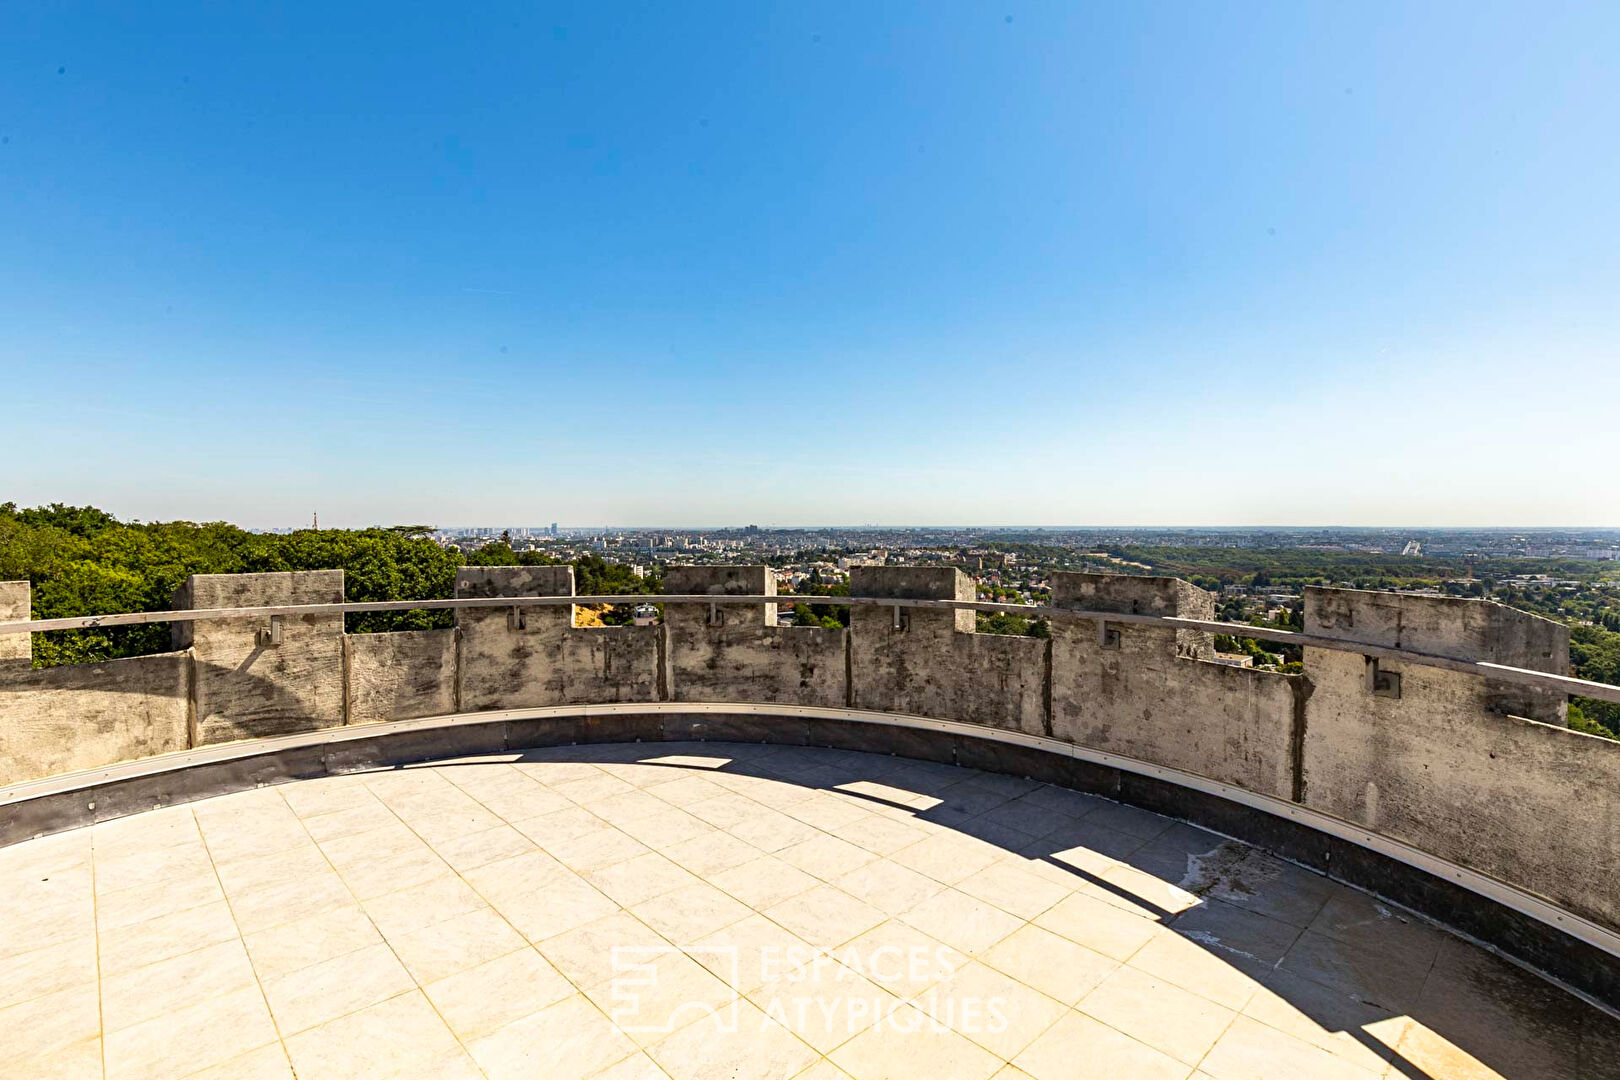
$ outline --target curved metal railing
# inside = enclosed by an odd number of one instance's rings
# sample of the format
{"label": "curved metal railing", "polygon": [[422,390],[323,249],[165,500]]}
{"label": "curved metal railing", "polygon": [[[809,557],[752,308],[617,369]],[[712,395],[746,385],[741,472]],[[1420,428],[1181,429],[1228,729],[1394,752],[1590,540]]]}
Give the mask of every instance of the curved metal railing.
{"label": "curved metal railing", "polygon": [[707,594],[630,594],[595,596],[531,596],[356,602],[137,612],[0,623],[0,635],[221,619],[303,615],[337,615],[415,610],[655,604],[808,604],[838,606],[871,606],[902,609],[970,610],[1122,625],[1201,631],[1339,651],[1467,674],[1542,690],[1620,703],[1620,687],[1558,674],[1305,633],[1211,620],[1087,610],[1063,607],[952,600],[786,594],[773,595]]}

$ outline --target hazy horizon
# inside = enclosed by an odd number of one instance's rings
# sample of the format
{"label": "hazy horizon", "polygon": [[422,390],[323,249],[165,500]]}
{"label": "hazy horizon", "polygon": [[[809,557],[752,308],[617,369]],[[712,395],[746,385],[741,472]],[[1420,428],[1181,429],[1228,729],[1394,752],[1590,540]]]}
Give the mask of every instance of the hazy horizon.
{"label": "hazy horizon", "polygon": [[427,521],[685,521],[1136,522],[1143,528],[1335,521],[1388,528],[1605,528],[1620,523],[1620,209],[1619,6],[1468,5],[1018,3],[726,4],[699,9],[497,4],[463,12],[333,5],[17,8],[0,47],[0,185],[10,210],[0,228],[0,397],[10,451],[0,501],[94,503],[125,517],[232,521],[255,528]]}

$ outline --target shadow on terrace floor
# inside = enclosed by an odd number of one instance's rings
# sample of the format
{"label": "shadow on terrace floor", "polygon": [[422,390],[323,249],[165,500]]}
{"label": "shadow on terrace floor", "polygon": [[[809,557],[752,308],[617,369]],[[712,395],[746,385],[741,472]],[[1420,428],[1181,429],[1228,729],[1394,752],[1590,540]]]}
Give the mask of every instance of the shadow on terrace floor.
{"label": "shadow on terrace floor", "polygon": [[1399,908],[1216,834],[1136,808],[1041,783],[950,765],[846,750],[715,742],[578,746],[527,752],[518,761],[582,760],[611,769],[616,765],[737,773],[856,796],[1024,856],[1033,871],[1082,879],[1080,890],[1125,913],[1169,927],[1130,958],[1131,965],[1331,1052],[1374,1076],[1429,1078],[1500,1075],[1511,1078],[1620,1076],[1620,1021],[1555,986]]}

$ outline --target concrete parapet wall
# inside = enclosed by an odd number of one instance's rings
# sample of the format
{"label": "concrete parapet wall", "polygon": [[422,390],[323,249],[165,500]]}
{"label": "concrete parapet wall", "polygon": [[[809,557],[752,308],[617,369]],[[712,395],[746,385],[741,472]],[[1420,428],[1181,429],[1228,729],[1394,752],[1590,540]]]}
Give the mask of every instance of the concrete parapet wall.
{"label": "concrete parapet wall", "polygon": [[[1047,642],[1042,639],[975,634],[973,610],[947,611],[860,605],[851,609],[850,703],[853,707],[965,720],[1037,734],[1045,733]],[[851,595],[908,599],[975,600],[974,581],[954,567],[858,567],[851,570]]]}
{"label": "concrete parapet wall", "polygon": [[351,724],[444,715],[458,711],[455,695],[457,651],[456,630],[448,629],[348,635],[344,640],[346,668],[347,722]]}
{"label": "concrete parapet wall", "polygon": [[80,770],[187,748],[191,659],[187,653],[179,652],[41,669],[14,668],[0,674],[0,784]]}
{"label": "concrete parapet wall", "polygon": [[[1197,774],[1279,798],[1292,797],[1297,750],[1293,737],[1296,693],[1292,677],[1212,663],[1210,635],[1196,631],[1120,626],[1108,627],[1104,638],[1093,620],[1052,620],[1051,734],[1074,743]],[[1082,573],[1056,573],[1053,580],[1054,607],[1203,619],[1214,617],[1211,596],[1180,579]]]}
{"label": "concrete parapet wall", "polygon": [[[545,607],[457,609],[457,628],[460,634],[457,699],[462,710],[659,700],[659,627],[574,628],[571,604]],[[572,566],[535,567],[466,567],[457,572],[457,597],[574,596]]]}
{"label": "concrete parapet wall", "polygon": [[[1304,663],[1315,688],[1306,708],[1303,803],[1533,892],[1599,922],[1620,927],[1620,755],[1620,744],[1563,730],[1560,700],[1515,687],[1506,692],[1492,680],[1411,664],[1377,663],[1354,653],[1310,648]],[[1305,598],[1307,632],[1533,669],[1562,671],[1568,661],[1567,627],[1492,603],[1345,590],[1311,589]],[[1524,718],[1520,712],[1541,712],[1547,723]]]}
{"label": "concrete parapet wall", "polygon": [[[790,703],[817,706],[843,706],[847,699],[847,631],[815,627],[777,627],[775,605],[743,606],[669,603],[665,605],[666,687],[669,701]],[[775,572],[766,566],[671,566],[664,572],[664,590],[673,595],[776,595]]]}
{"label": "concrete parapet wall", "polygon": [[[343,615],[307,614],[280,617],[280,642],[270,640],[276,626],[270,617],[247,617],[174,623],[175,646],[190,649],[194,660],[194,740],[197,745],[338,726],[344,723]],[[228,575],[192,575],[175,595],[176,609],[236,608],[281,605],[341,603],[345,596],[342,570]]]}

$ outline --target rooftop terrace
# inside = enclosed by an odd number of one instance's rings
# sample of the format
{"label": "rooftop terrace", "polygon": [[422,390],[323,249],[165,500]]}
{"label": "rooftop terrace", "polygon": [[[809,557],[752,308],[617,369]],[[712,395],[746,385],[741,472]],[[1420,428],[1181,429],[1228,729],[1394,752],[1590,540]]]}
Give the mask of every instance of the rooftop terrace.
{"label": "rooftop terrace", "polygon": [[[195,577],[177,598],[175,652],[102,664],[32,670],[25,635],[0,624],[0,814],[0,1077],[528,1077],[991,1078],[1620,1077],[1620,894],[1620,747],[1560,727],[1568,647],[1562,626],[1486,603],[1320,589],[1307,594],[1304,675],[1255,672],[1210,661],[1208,595],[1175,579],[1057,575],[1049,641],[973,634],[972,598],[954,569],[861,568],[848,629],[775,627],[765,567],[689,567],[672,572],[661,626],[576,629],[568,568],[468,568],[458,586],[455,630],[345,635],[341,573]],[[0,585],[0,606],[26,618],[27,589]]]}

